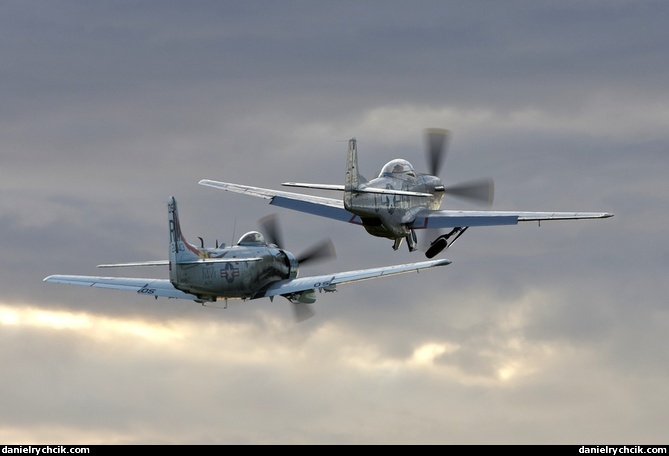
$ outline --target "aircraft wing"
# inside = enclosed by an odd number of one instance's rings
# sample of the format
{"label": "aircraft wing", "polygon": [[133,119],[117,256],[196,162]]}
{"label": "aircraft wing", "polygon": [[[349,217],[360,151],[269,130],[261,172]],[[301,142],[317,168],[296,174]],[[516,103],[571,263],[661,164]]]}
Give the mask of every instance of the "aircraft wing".
{"label": "aircraft wing", "polygon": [[427,261],[366,269],[356,270],[292,279],[282,280],[273,284],[263,293],[256,297],[269,297],[294,293],[310,290],[323,289],[327,291],[334,291],[336,285],[384,277],[411,272],[419,272],[424,269],[448,265],[452,261],[445,259]]}
{"label": "aircraft wing", "polygon": [[432,211],[426,209],[418,212],[413,222],[408,226],[412,229],[423,229],[446,228],[477,226],[515,225],[519,222],[532,221],[569,220],[607,218],[614,214],[595,212],[541,212],[519,211],[497,211],[493,210],[481,211],[440,210]]}
{"label": "aircraft wing", "polygon": [[270,200],[268,204],[311,214],[346,222],[362,224],[358,217],[344,209],[343,200],[289,192],[224,182],[203,179],[199,181],[199,184],[232,192],[250,195]]}
{"label": "aircraft wing", "polygon": [[163,279],[152,279],[109,277],[85,276],[77,275],[51,275],[42,280],[46,282],[75,285],[129,291],[133,291],[140,295],[184,299],[198,301],[201,299],[196,296],[176,289],[169,280]]}
{"label": "aircraft wing", "polygon": [[[324,288],[330,291],[334,291],[336,285],[412,272],[418,272],[423,269],[451,264],[451,260],[441,259],[414,263],[350,271],[278,281],[263,292],[253,298],[270,297]],[[192,294],[186,293],[174,288],[170,281],[165,279],[153,279],[110,277],[71,275],[50,275],[42,280],[45,282],[65,284],[128,291],[134,291],[139,295],[193,300],[198,302],[203,300]]]}
{"label": "aircraft wing", "polygon": [[[505,211],[489,210],[485,211],[453,210],[434,210],[422,209],[417,212],[413,221],[408,225],[412,229],[432,229],[477,226],[515,225],[519,222],[532,221],[569,220],[607,218],[614,214],[599,212],[551,212]],[[342,200],[302,194],[203,179],[199,184],[238,193],[269,199],[272,205],[355,224],[363,224],[359,217],[345,210]],[[339,186],[319,184],[308,184],[288,183],[296,186],[340,190]]]}

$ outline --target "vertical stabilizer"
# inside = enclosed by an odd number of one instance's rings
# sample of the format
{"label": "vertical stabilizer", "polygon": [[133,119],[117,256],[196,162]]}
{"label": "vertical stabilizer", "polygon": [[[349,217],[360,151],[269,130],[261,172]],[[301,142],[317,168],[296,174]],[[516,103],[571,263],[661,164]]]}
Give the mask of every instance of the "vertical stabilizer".
{"label": "vertical stabilizer", "polygon": [[359,186],[362,179],[359,173],[358,167],[357,146],[357,140],[353,138],[349,140],[349,144],[347,158],[347,164],[345,180],[344,203],[345,208],[349,209],[351,205],[351,200],[352,196],[351,191]]}
{"label": "vertical stabilizer", "polygon": [[177,269],[180,262],[195,260],[199,258],[199,250],[187,242],[183,236],[180,225],[176,199],[170,196],[168,203],[168,216],[170,240],[169,243],[169,267],[170,279],[173,284],[177,281]]}

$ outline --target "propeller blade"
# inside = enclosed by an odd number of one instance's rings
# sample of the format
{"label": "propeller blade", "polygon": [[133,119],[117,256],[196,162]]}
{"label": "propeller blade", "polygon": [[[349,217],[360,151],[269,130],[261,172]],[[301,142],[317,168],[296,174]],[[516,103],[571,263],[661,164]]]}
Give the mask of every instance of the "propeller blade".
{"label": "propeller blade", "polygon": [[[335,249],[332,241],[328,238],[312,246],[302,253],[297,259],[299,264],[336,257]],[[275,245],[280,248],[284,248],[283,240],[277,215],[271,214],[259,219],[259,223],[261,226],[267,242]]]}
{"label": "propeller blade", "polygon": [[457,185],[446,187],[445,193],[452,196],[471,200],[480,203],[484,203],[491,205],[494,199],[494,181],[490,178],[461,183]]}
{"label": "propeller blade", "polygon": [[425,138],[426,148],[430,174],[436,176],[438,175],[441,169],[442,163],[447,151],[448,143],[451,133],[449,130],[437,128],[429,128],[424,130]]}
{"label": "propeller blade", "polygon": [[310,304],[302,303],[293,303],[293,311],[296,322],[302,322],[314,316],[315,314]]}
{"label": "propeller blade", "polygon": [[299,264],[301,265],[305,263],[316,261],[321,261],[327,259],[336,257],[336,254],[334,246],[331,240],[328,238],[313,246],[308,249],[300,255],[297,259]]}
{"label": "propeller blade", "polygon": [[277,245],[279,248],[283,248],[283,242],[277,216],[276,214],[270,214],[260,219],[259,222],[266,237],[267,242],[273,244]]}

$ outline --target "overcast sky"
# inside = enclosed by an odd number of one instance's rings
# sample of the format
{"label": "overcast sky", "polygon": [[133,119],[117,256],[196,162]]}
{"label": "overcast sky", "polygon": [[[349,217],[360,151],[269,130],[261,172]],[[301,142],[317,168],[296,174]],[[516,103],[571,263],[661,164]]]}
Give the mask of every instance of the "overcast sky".
{"label": "overcast sky", "polygon": [[[669,425],[669,183],[669,4],[664,1],[113,1],[6,1],[0,2],[0,266],[0,443],[12,444],[666,444]],[[359,227],[269,206],[266,201],[197,185],[204,178],[280,189],[283,181],[343,183],[348,138],[357,137],[361,174],[372,178],[388,160],[403,157],[419,171],[427,171],[422,134],[425,127],[449,128],[454,133],[440,177],[448,184],[489,176],[495,179],[495,209],[546,211],[604,211],[616,214],[608,219],[472,228],[440,256],[454,262],[445,268],[341,286],[338,292],[318,295],[315,318],[296,325],[287,300],[230,301],[227,309],[205,308],[194,302],[144,298],[131,293],[43,283],[47,274],[101,274],[96,264],[167,258],[167,198],[178,198],[183,232],[191,241],[232,242],[271,212],[280,216],[286,247],[297,254],[327,235],[335,243],[337,259],[302,269],[302,275],[424,260],[421,252],[393,251],[391,241],[370,236]],[[167,278],[167,270],[104,270],[108,274]],[[448,197],[441,208],[480,208]]]}

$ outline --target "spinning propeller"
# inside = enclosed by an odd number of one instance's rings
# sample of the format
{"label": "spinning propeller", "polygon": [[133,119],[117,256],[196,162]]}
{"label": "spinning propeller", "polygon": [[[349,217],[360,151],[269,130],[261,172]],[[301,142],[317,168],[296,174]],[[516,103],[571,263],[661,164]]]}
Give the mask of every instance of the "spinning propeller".
{"label": "spinning propeller", "polygon": [[[484,178],[465,182],[445,187],[445,194],[468,200],[472,202],[491,206],[494,198],[494,181],[490,178]],[[451,134],[449,130],[437,128],[429,128],[424,130],[426,150],[430,174],[437,178],[446,156]],[[443,229],[435,229],[421,230],[418,236],[418,249],[425,252],[427,258],[432,258],[448,246],[448,239],[452,237],[451,244],[468,228],[452,230],[448,235]]]}
{"label": "spinning propeller", "polygon": [[[332,242],[328,237],[318,243],[313,245],[296,257],[297,261],[301,265],[311,262],[320,261],[336,257],[336,253]],[[260,219],[259,222],[266,237],[267,242],[273,244],[282,249],[284,249],[283,239],[276,214],[271,214]],[[312,317],[314,313],[310,304],[302,303],[293,303],[293,308],[296,321],[300,322],[308,319]]]}
{"label": "spinning propeller", "polygon": [[[429,169],[431,175],[438,176],[447,153],[448,145],[451,133],[449,130],[437,128],[429,128],[425,130],[425,138],[427,157]],[[474,180],[450,186],[445,187],[445,193],[452,196],[470,200],[479,203],[491,205],[494,198],[494,184],[491,178]]]}
{"label": "spinning propeller", "polygon": [[[336,257],[336,253],[332,241],[327,238],[314,245],[313,245],[296,257],[297,260],[300,265],[311,262],[324,260]],[[271,214],[264,217],[259,220],[268,242],[274,244],[281,249],[285,249],[282,237],[276,214]]]}

